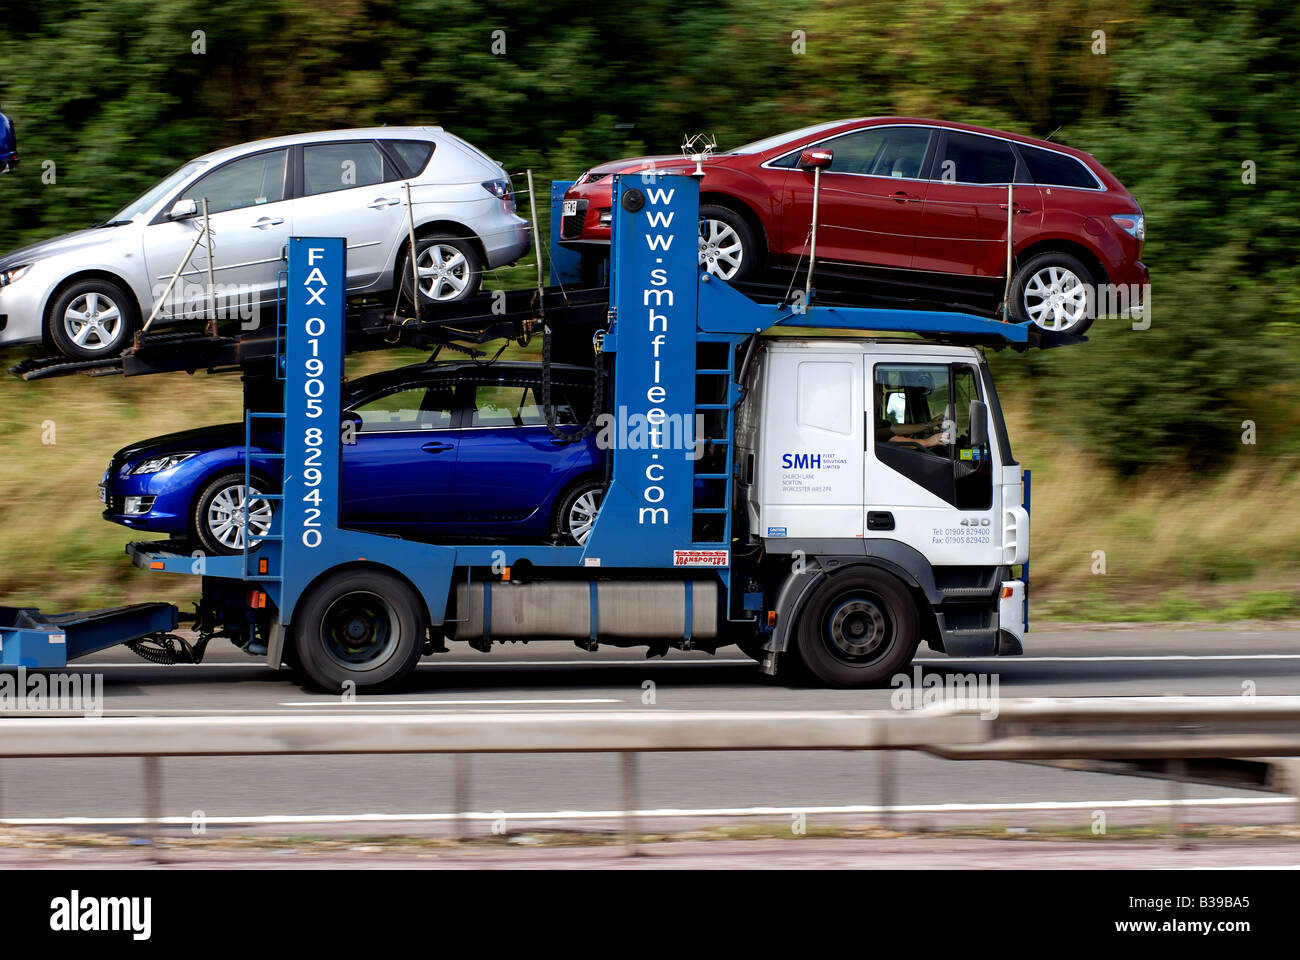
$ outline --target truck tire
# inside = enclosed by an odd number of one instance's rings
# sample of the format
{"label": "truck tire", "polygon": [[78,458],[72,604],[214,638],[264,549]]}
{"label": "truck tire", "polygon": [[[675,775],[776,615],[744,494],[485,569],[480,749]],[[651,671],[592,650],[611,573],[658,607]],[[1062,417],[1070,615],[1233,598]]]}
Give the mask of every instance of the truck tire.
{"label": "truck tire", "polygon": [[423,650],[428,622],[419,598],[405,581],[392,574],[370,569],[341,570],[322,579],[301,599],[293,616],[292,629],[297,660],[312,683],[327,692],[344,691],[350,681],[358,692],[375,692],[400,682],[415,669]]}
{"label": "truck tire", "polygon": [[823,684],[837,689],[881,685],[910,664],[920,641],[919,618],[913,597],[894,576],[860,566],[829,577],[814,589],[799,614],[795,647],[802,666]]}

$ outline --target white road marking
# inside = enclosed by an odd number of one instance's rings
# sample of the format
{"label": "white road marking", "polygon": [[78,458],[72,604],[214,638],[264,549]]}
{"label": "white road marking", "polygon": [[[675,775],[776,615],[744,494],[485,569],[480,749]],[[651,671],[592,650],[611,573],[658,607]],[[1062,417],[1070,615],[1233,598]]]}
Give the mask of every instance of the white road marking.
{"label": "white road marking", "polygon": [[[1204,654],[1044,656],[988,657],[932,657],[916,658],[913,663],[939,665],[965,663],[1038,663],[1204,661],[1299,660],[1300,653],[1254,653],[1250,654]],[[621,666],[650,667],[692,665],[758,665],[749,658],[670,659],[666,660],[620,659],[614,660],[594,658],[584,659],[548,660],[514,660],[492,659],[464,661],[431,659],[419,663],[421,668],[456,667],[485,667],[596,666],[600,667]],[[177,667],[244,668],[269,669],[264,662],[212,662],[196,665],[189,664],[165,665],[143,662],[106,663],[86,662],[78,665],[87,669],[110,668],[142,668],[173,669]]]}
{"label": "white road marking", "polygon": [[930,657],[914,659],[913,663],[933,664],[956,663],[988,663],[995,660],[999,662],[1113,662],[1158,661],[1279,660],[1300,659],[1300,654],[1285,654],[1228,654],[1206,655],[1182,654],[1158,655],[1099,655],[1077,656],[1032,656],[965,658]]}
{"label": "white road marking", "polygon": [[[556,811],[437,813],[276,814],[247,816],[204,816],[203,823],[210,825],[277,825],[351,823],[444,822],[459,818],[482,821],[568,821],[620,819],[625,814],[618,810],[562,810]],[[1131,808],[1155,809],[1174,807],[1261,807],[1294,805],[1294,799],[1286,797],[1226,797],[1199,799],[1127,799],[993,803],[905,804],[887,808],[895,814],[1062,811]],[[887,809],[877,805],[818,806],[792,804],[777,806],[683,809],[667,808],[637,810],[633,815],[639,818],[735,817],[756,816],[788,816],[793,813],[824,815],[843,814],[880,814]],[[136,817],[49,817],[43,818],[3,818],[0,824],[7,826],[77,826],[140,825],[151,821]],[[168,816],[155,821],[163,825],[191,826],[194,817]]]}
{"label": "white road marking", "polygon": [[321,698],[316,700],[280,702],[278,706],[287,707],[354,706],[438,706],[461,705],[510,705],[603,704],[622,703],[622,699],[600,698],[568,699],[493,699],[471,700],[404,700],[362,699],[347,701],[331,698]]}

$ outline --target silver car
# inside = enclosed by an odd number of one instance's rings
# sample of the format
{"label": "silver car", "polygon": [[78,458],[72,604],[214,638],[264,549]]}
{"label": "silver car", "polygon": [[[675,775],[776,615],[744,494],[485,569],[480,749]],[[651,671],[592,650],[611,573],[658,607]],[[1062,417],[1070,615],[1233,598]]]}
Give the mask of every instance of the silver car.
{"label": "silver car", "polygon": [[[70,357],[92,359],[118,353],[161,298],[158,324],[216,312],[218,318],[239,318],[245,330],[273,322],[283,251],[289,236],[346,236],[349,295],[363,296],[401,290],[409,300],[412,285],[406,187],[409,182],[421,302],[446,303],[476,294],[482,271],[518,261],[531,248],[530,224],[516,215],[510,180],[501,166],[468,143],[436,127],[387,127],[321,132],[265,140],[222,149],[186,163],[103,224],[0,256],[0,345],[42,341]],[[169,284],[202,227],[201,201],[206,199],[212,236],[201,241],[168,292]]]}

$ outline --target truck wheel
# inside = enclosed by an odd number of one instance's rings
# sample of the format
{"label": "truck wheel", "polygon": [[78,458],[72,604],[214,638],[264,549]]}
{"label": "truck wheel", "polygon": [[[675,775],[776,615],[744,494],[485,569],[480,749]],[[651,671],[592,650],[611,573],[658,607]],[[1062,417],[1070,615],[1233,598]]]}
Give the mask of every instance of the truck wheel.
{"label": "truck wheel", "polygon": [[68,357],[82,360],[97,359],[116,356],[130,341],[138,320],[138,312],[133,298],[117,284],[105,280],[93,279],[76,283],[61,292],[51,307],[47,323],[49,339],[58,351]]}
{"label": "truck wheel", "polygon": [[423,607],[413,590],[400,578],[377,570],[342,570],[323,579],[302,598],[293,616],[294,647],[303,670],[315,685],[330,692],[343,691],[350,680],[358,691],[374,692],[399,682],[414,670],[423,651],[427,624]]}
{"label": "truck wheel", "polygon": [[828,578],[812,592],[798,619],[796,648],[803,666],[824,684],[837,689],[879,685],[909,665],[919,644],[919,618],[913,599],[897,579],[882,572],[859,567]]}
{"label": "truck wheel", "polygon": [[[416,239],[416,260],[419,277],[419,295],[421,305],[443,304],[462,301],[477,294],[481,282],[482,262],[478,251],[470,240],[445,234],[435,234]],[[411,303],[412,280],[408,257],[401,258],[400,275],[400,290],[407,303]]]}

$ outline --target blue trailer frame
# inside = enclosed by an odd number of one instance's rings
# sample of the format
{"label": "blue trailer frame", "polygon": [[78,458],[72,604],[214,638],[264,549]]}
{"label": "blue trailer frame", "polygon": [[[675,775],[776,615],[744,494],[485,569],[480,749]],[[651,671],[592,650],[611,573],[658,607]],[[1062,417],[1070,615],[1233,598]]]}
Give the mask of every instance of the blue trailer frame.
{"label": "blue trailer frame", "polygon": [[[610,482],[593,529],[584,546],[540,544],[429,544],[346,528],[339,517],[339,469],[346,425],[341,423],[346,301],[345,239],[293,237],[288,246],[287,306],[275,363],[284,398],[280,410],[245,409],[248,444],[262,421],[283,421],[280,504],[266,539],[236,556],[184,555],[167,544],[128,544],[133,563],[150,571],[201,575],[205,605],[220,607],[220,624],[246,636],[244,647],[278,664],[285,632],[303,595],[323,576],[354,564],[393,572],[418,592],[434,625],[448,621],[448,599],[457,580],[484,582],[483,605],[491,604],[491,577],[516,566],[666,571],[718,577],[725,621],[735,613],[753,623],[761,607],[753,596],[732,597],[733,450],[735,409],[743,394],[737,370],[749,338],[778,327],[912,335],[1015,347],[1043,345],[1036,327],[955,312],[762,304],[699,269],[697,261],[698,180],[651,172],[614,177],[608,325],[598,348],[614,360],[612,422],[629,433],[612,447]],[[178,625],[174,606],[145,604],[50,618],[27,608],[0,608],[0,664],[51,668],[109,645],[167,634]],[[581,266],[558,243],[561,199],[567,183],[552,186],[552,276],[560,282],[576,277]],[[695,435],[699,417],[707,424],[704,437]],[[546,322],[563,322],[554,308]]]}

